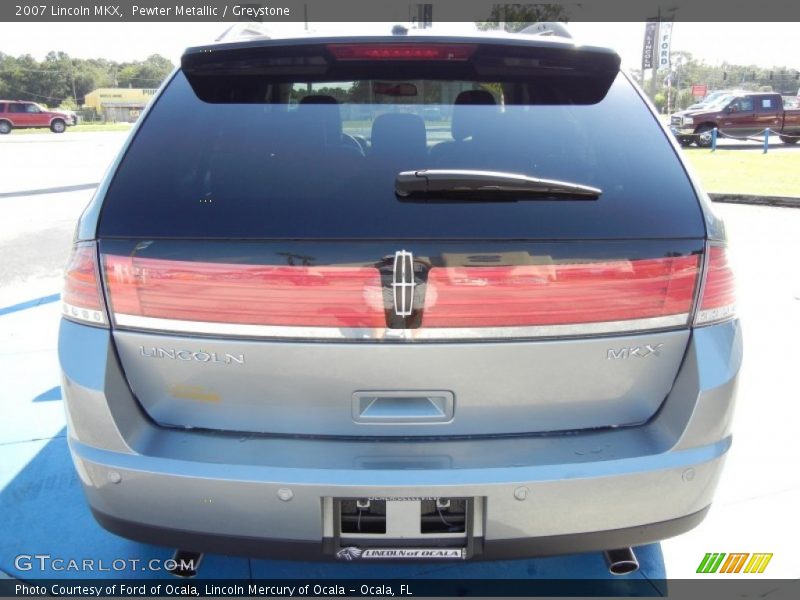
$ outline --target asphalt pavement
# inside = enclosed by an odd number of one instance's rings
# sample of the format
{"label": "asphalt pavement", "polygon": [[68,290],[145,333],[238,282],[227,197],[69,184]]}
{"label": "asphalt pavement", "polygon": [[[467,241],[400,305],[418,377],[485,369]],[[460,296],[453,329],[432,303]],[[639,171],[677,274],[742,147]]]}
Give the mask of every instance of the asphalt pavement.
{"label": "asphalt pavement", "polygon": [[[0,376],[0,530],[0,570],[18,577],[33,576],[14,565],[14,556],[26,552],[75,553],[75,544],[82,544],[81,554],[133,557],[168,557],[169,550],[122,540],[95,525],[85,506],[67,451],[56,354],[59,282],[77,217],[94,192],[91,187],[69,188],[97,183],[127,134],[121,133],[47,134],[0,138],[0,204],[3,216],[0,225]],[[798,394],[800,354],[793,336],[800,330],[800,209],[718,204],[714,208],[727,220],[731,259],[738,276],[740,314],[745,335],[745,358],[741,375],[733,445],[710,515],[692,532],[639,550],[644,567],[636,577],[695,577],[698,564],[707,552],[773,552],[768,571],[769,578],[799,578],[800,570],[796,540],[797,507],[800,503],[800,446],[796,443],[800,409]],[[408,565],[393,574],[402,577],[526,577],[606,577],[599,553],[536,560],[454,565]],[[251,560],[216,556],[205,561],[201,577],[385,577],[389,571],[352,566]],[[53,577],[73,577],[77,574],[50,573]],[[137,576],[134,571],[114,576]]]}

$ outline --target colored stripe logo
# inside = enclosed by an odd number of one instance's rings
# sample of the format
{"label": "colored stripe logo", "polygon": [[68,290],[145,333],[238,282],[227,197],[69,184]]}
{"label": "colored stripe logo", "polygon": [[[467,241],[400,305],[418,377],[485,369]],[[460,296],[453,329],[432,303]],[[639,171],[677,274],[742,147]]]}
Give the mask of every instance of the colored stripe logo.
{"label": "colored stripe logo", "polygon": [[773,556],[773,553],[732,553],[728,554],[724,553],[706,553],[696,570],[697,573],[712,574],[717,573],[734,574],[742,572],[747,573],[763,573]]}

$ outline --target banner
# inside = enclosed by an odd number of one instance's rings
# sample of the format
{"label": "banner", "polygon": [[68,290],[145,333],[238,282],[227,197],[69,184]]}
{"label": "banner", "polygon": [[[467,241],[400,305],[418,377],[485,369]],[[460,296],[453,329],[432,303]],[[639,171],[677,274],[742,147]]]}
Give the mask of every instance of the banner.
{"label": "banner", "polygon": [[658,40],[658,50],[657,69],[669,69],[671,66],[671,40],[673,24],[672,22],[661,22],[659,25]]}
{"label": "banner", "polygon": [[653,68],[656,36],[657,35],[658,23],[653,21],[646,23],[645,35],[643,44],[642,65],[643,70]]}

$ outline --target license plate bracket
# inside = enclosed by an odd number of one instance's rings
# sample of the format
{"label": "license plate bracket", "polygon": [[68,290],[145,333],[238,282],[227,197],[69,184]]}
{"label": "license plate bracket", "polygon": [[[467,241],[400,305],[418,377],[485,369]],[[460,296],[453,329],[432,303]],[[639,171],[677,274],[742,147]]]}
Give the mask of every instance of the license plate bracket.
{"label": "license plate bracket", "polygon": [[326,551],[341,560],[465,560],[482,551],[482,514],[483,498],[468,497],[406,496],[379,496],[356,498],[332,498],[324,504],[331,509],[332,526],[329,531],[334,535],[325,543]]}

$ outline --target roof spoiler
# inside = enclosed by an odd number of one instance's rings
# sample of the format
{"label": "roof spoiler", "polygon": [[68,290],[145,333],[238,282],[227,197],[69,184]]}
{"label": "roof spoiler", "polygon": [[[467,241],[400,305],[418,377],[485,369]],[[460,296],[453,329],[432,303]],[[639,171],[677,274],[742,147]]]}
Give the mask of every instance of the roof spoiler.
{"label": "roof spoiler", "polygon": [[563,22],[538,22],[519,31],[520,34],[546,36],[554,36],[572,39],[572,36]]}

